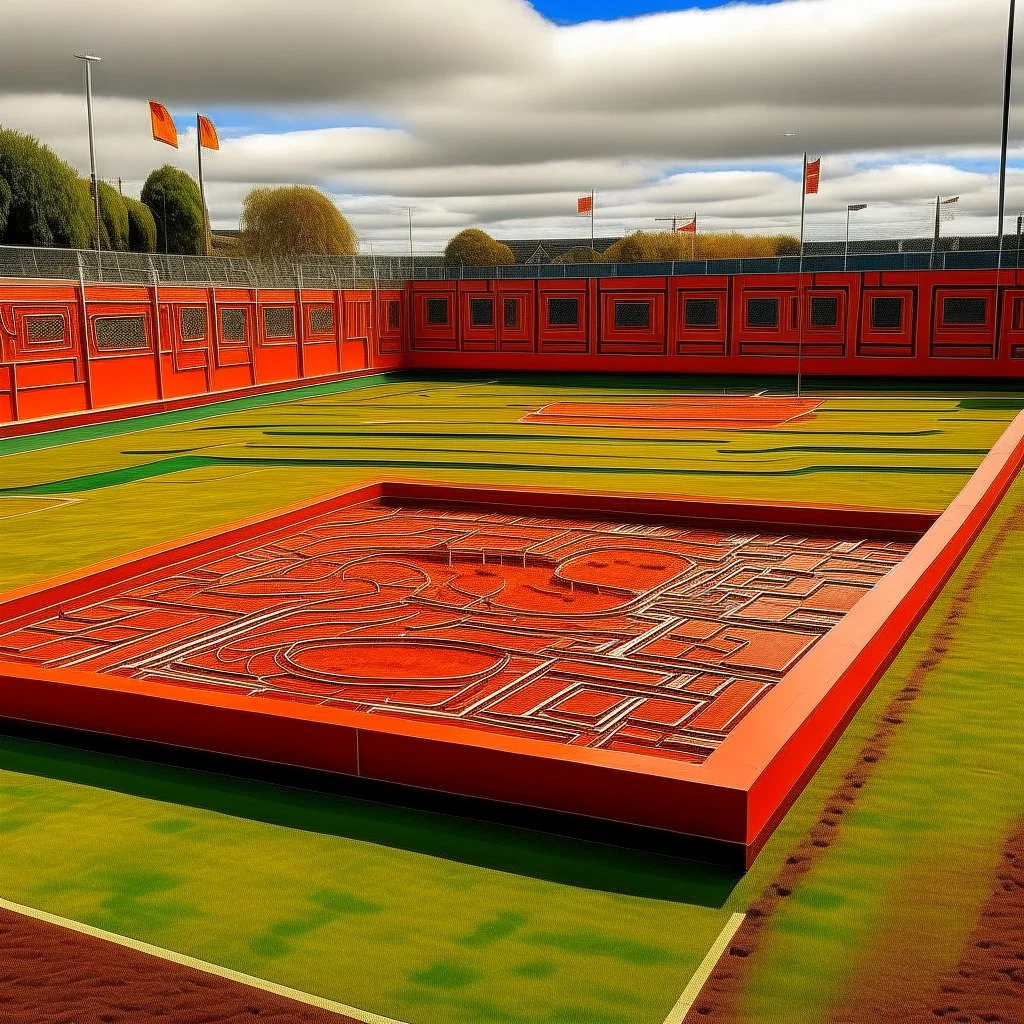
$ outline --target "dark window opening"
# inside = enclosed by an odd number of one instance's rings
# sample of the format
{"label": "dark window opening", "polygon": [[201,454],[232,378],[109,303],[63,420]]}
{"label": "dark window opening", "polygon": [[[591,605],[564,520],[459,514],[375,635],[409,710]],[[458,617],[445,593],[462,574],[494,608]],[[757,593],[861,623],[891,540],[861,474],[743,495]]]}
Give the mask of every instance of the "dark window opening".
{"label": "dark window opening", "polygon": [[493,298],[471,298],[469,303],[470,307],[470,322],[472,327],[492,327],[494,323],[494,311]]}
{"label": "dark window opening", "polygon": [[508,329],[515,329],[520,326],[519,313],[520,300],[512,298],[505,298],[504,302],[503,319],[504,327]]}
{"label": "dark window opening", "polygon": [[115,317],[101,317],[94,320],[94,334],[97,350],[110,351],[144,349],[148,347],[145,316],[117,316]]}
{"label": "dark window opening", "polygon": [[334,330],[334,310],[332,306],[319,306],[311,309],[309,314],[310,320],[310,331],[314,334],[331,334]]}
{"label": "dark window opening", "polygon": [[614,301],[614,326],[618,329],[649,329],[651,320],[651,302]]}
{"label": "dark window opening", "polygon": [[579,325],[579,300],[575,298],[553,298],[548,300],[548,323],[552,326],[570,326],[575,327]]}
{"label": "dark window opening", "polygon": [[449,323],[448,304],[448,299],[443,297],[441,298],[428,298],[426,301],[427,321],[428,325],[439,326],[444,326]]}
{"label": "dark window opening", "polygon": [[953,326],[982,326],[986,323],[987,301],[984,297],[952,297],[943,299],[943,324]]}
{"label": "dark window opening", "polygon": [[719,300],[711,298],[687,298],[685,302],[685,327],[690,328],[717,328],[719,321]]}
{"label": "dark window opening", "polygon": [[812,297],[810,305],[810,327],[815,328],[833,328],[838,326],[838,297]]}
{"label": "dark window opening", "polygon": [[387,323],[389,331],[399,331],[401,324],[400,300],[388,300],[387,307]]}
{"label": "dark window opening", "polygon": [[778,328],[779,304],[778,298],[755,298],[747,300],[747,323],[748,327],[765,328]]}
{"label": "dark window opening", "polygon": [[229,308],[221,310],[221,336],[224,341],[245,342],[245,337],[246,318],[244,309]]}
{"label": "dark window opening", "polygon": [[63,314],[28,316],[25,320],[27,337],[30,342],[45,343],[61,342],[65,340],[66,322]]}
{"label": "dark window opening", "polygon": [[263,309],[265,334],[268,339],[289,339],[294,338],[295,331],[294,322],[294,309],[290,307],[267,307]]}
{"label": "dark window opening", "polygon": [[872,299],[872,306],[871,325],[873,329],[898,329],[902,326],[903,312],[903,299],[898,297],[877,297]]}
{"label": "dark window opening", "polygon": [[205,339],[207,331],[207,310],[203,307],[188,307],[180,309],[180,317],[181,335],[183,341],[199,341]]}

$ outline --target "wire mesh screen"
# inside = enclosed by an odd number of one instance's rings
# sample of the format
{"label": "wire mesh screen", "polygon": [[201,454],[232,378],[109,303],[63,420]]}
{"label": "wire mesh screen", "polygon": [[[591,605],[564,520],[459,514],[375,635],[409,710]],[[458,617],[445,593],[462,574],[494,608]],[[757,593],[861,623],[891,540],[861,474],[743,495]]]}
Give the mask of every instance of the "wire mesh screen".
{"label": "wire mesh screen", "polygon": [[579,326],[579,300],[575,298],[553,298],[548,301],[548,323],[552,326]]}
{"label": "wire mesh screen", "polygon": [[489,298],[470,298],[470,318],[471,326],[478,327],[491,327],[494,323],[494,306],[493,299]]}
{"label": "wire mesh screen", "polygon": [[693,298],[685,300],[685,327],[690,328],[717,328],[719,317],[719,300],[711,298]]}
{"label": "wire mesh screen", "polygon": [[269,339],[293,339],[295,334],[294,313],[293,307],[265,307],[263,311],[265,336]]}
{"label": "wire mesh screen", "polygon": [[505,298],[503,305],[503,324],[506,329],[515,329],[519,327],[519,310],[520,300],[512,298]]}
{"label": "wire mesh screen", "polygon": [[823,328],[836,327],[838,323],[838,298],[833,296],[819,296],[811,298],[810,307],[810,326],[816,328]]}
{"label": "wire mesh screen", "polygon": [[898,297],[876,297],[872,300],[871,325],[873,329],[899,329],[902,324],[903,299]]}
{"label": "wire mesh screen", "polygon": [[388,330],[393,332],[400,330],[401,324],[401,308],[399,300],[392,299],[387,301],[387,322]]}
{"label": "wire mesh screen", "polygon": [[313,307],[310,311],[310,329],[312,334],[332,334],[334,331],[334,310],[332,306],[326,305]]}
{"label": "wire mesh screen", "polygon": [[650,329],[651,313],[650,302],[644,301],[640,302],[634,301],[615,301],[614,306],[614,326],[619,329]]}
{"label": "wire mesh screen", "polygon": [[94,337],[97,349],[101,351],[114,351],[146,349],[148,345],[145,316],[139,315],[133,316],[98,317],[93,320]]}
{"label": "wire mesh screen", "polygon": [[64,341],[66,334],[66,324],[65,317],[59,313],[50,315],[34,315],[25,317],[26,336],[30,343],[51,343]]}
{"label": "wire mesh screen", "polygon": [[180,310],[181,333],[183,341],[196,341],[203,340],[207,333],[207,310],[203,307],[187,307]]}
{"label": "wire mesh screen", "polygon": [[428,298],[426,301],[427,323],[434,326],[442,326],[447,325],[449,321],[448,308],[448,298]]}
{"label": "wire mesh screen", "polygon": [[943,300],[943,324],[953,326],[982,326],[986,323],[987,301],[984,297],[950,297]]}
{"label": "wire mesh screen", "polygon": [[245,342],[246,315],[245,310],[240,308],[225,308],[220,311],[221,333],[222,340],[230,342]]}
{"label": "wire mesh screen", "polygon": [[752,298],[747,300],[747,323],[748,327],[765,328],[774,328],[778,327],[779,303],[777,298]]}

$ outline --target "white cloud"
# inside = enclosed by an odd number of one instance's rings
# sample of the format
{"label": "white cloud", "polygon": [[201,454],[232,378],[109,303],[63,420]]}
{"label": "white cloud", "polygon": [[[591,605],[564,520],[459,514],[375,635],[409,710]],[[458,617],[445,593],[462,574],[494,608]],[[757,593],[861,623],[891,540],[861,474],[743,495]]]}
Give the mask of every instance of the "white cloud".
{"label": "white cloud", "polygon": [[[836,232],[849,201],[873,203],[856,219],[861,231],[927,231],[927,201],[938,192],[962,195],[958,229],[992,230],[994,215],[994,144],[998,136],[1005,0],[788,0],[768,6],[738,5],[563,27],[546,22],[523,0],[348,0],[344,3],[294,0],[285,7],[265,0],[178,0],[170,5],[141,0],[7,2],[0,10],[0,122],[36,134],[84,171],[88,162],[79,67],[70,55],[92,45],[104,58],[95,73],[99,173],[138,186],[151,168],[166,161],[194,169],[194,136],[186,131],[178,152],[150,140],[146,99],[159,98],[177,113],[222,110],[222,150],[205,161],[211,213],[218,227],[236,223],[243,193],[253,183],[304,181],[319,184],[337,197],[362,233],[380,244],[405,245],[405,205],[415,206],[419,243],[437,247],[457,228],[476,223],[500,235],[589,234],[589,224],[571,213],[576,195],[597,187],[600,234],[653,225],[653,216],[700,210],[707,228],[793,230],[800,186],[781,169],[796,170],[796,146],[826,154],[822,194],[810,203],[810,234]],[[292,119],[345,126],[278,132],[243,127],[264,122],[272,109],[275,124]],[[1013,175],[1008,209],[1024,204],[1024,190]],[[987,173],[956,168],[969,157]]]}

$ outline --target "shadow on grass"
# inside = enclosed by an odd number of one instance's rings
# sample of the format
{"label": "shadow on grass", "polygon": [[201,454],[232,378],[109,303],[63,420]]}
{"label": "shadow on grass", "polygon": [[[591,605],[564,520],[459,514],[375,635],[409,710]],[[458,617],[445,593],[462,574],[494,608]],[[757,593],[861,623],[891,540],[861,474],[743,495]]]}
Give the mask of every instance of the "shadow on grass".
{"label": "shadow on grass", "polygon": [[[42,728],[6,721],[0,733],[0,770],[74,783],[267,823],[362,841],[543,880],[609,892],[720,909],[741,877],[740,869],[657,851],[653,843],[665,844],[665,838],[544,812],[530,812],[336,776],[79,734]],[[689,856],[707,856],[709,851],[682,847]],[[91,743],[115,749],[116,753],[91,748]],[[517,814],[524,820],[512,824],[506,819]]]}

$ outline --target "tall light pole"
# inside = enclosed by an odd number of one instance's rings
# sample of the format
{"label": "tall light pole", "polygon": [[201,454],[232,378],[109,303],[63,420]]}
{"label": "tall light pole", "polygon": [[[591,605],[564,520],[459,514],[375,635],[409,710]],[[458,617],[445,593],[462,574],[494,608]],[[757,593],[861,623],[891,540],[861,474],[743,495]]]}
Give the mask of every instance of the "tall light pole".
{"label": "tall light pole", "polygon": [[1015,8],[1015,0],[1009,0],[1008,20],[1004,58],[1004,78],[999,179],[997,245],[997,250],[1000,256],[1002,251],[1003,228],[1005,205],[1006,173],[1012,76],[1012,62]]}
{"label": "tall light pole", "polygon": [[413,210],[411,206],[407,208],[408,216],[409,253],[411,258],[414,258],[413,243]]}
{"label": "tall light pole", "polygon": [[[803,270],[807,172],[808,155],[805,150],[802,157],[801,196],[800,231],[799,244],[798,279],[797,322],[797,356],[796,379],[796,397],[800,399],[802,388],[803,313]],[[797,138],[800,133],[794,132],[783,132],[783,138]]]}
{"label": "tall light pole", "polygon": [[850,216],[852,212],[857,212],[867,208],[868,204],[863,203],[859,204],[848,204],[847,208],[846,227],[846,237],[844,255],[844,271],[846,271],[848,266],[848,261],[850,241]]}
{"label": "tall light pole", "polygon": [[101,248],[101,220],[96,161],[92,95],[92,76],[91,72],[92,64],[101,61],[102,57],[87,53],[85,54],[74,54],[75,58],[84,62],[90,159],[91,187],[94,207],[95,225],[95,247],[98,252]]}

